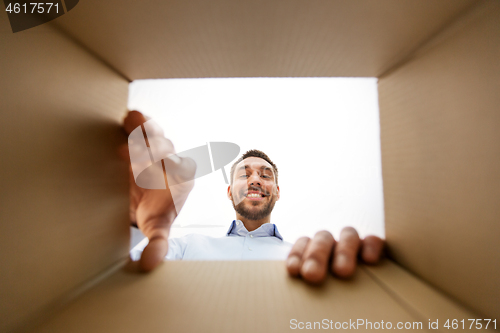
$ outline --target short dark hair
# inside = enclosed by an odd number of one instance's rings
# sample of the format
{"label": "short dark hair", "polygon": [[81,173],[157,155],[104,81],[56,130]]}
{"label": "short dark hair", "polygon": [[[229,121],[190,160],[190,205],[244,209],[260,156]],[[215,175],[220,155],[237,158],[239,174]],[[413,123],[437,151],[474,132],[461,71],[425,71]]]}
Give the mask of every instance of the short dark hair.
{"label": "short dark hair", "polygon": [[239,163],[245,159],[251,157],[256,157],[261,158],[268,162],[272,166],[274,173],[275,177],[276,185],[278,184],[278,171],[277,167],[271,160],[268,156],[268,155],[261,151],[260,150],[252,149],[243,154],[238,160],[237,159],[233,165],[232,164],[230,175],[231,179],[230,184],[232,185],[233,181],[234,173],[236,166]]}

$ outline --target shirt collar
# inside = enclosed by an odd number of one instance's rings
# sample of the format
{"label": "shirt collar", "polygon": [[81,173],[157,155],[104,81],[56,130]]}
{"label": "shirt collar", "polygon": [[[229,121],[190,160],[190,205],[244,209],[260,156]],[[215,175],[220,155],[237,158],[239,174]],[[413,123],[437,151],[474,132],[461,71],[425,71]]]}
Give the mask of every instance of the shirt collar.
{"label": "shirt collar", "polygon": [[229,229],[226,236],[239,236],[244,237],[248,234],[250,234],[254,237],[276,237],[283,241],[283,238],[279,232],[275,224],[265,223],[255,230],[250,232],[246,229],[242,221],[238,220],[233,220]]}

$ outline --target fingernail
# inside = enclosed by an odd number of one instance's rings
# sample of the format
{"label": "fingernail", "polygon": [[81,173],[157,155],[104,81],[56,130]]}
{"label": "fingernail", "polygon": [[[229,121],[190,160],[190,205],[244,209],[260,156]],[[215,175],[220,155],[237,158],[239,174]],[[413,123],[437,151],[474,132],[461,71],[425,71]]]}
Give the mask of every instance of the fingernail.
{"label": "fingernail", "polygon": [[296,256],[295,255],[290,257],[287,260],[287,266],[290,267],[294,268],[300,265],[300,259]]}
{"label": "fingernail", "polygon": [[365,246],[362,253],[362,258],[365,263],[371,264],[376,263],[378,259],[376,250],[374,247],[370,246]]}
{"label": "fingernail", "polygon": [[338,268],[340,269],[345,268],[348,264],[349,261],[347,256],[342,254],[340,254],[336,257],[335,258],[334,265]]}
{"label": "fingernail", "polygon": [[317,272],[320,268],[320,266],[315,260],[309,259],[304,262],[304,263],[301,270],[303,274],[309,274]]}

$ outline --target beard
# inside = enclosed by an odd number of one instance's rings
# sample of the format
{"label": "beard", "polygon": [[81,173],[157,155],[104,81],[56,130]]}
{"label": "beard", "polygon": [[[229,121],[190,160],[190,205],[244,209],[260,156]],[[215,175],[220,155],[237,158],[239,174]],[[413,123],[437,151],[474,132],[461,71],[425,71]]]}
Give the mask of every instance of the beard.
{"label": "beard", "polygon": [[[245,205],[244,199],[236,206],[233,199],[232,201],[233,207],[238,214],[247,219],[252,220],[259,220],[264,218],[270,215],[274,207],[276,200],[273,196],[262,208],[258,210],[254,210],[248,209]],[[256,206],[260,203],[256,202],[251,202],[251,206]]]}

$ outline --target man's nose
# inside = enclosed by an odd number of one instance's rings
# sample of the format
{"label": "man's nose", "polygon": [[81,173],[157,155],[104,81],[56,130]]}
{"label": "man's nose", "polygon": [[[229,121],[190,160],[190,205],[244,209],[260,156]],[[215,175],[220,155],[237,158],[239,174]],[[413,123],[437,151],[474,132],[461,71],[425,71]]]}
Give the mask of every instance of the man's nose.
{"label": "man's nose", "polygon": [[261,183],[260,178],[258,174],[252,174],[248,179],[248,184],[251,185],[259,185],[260,187]]}

